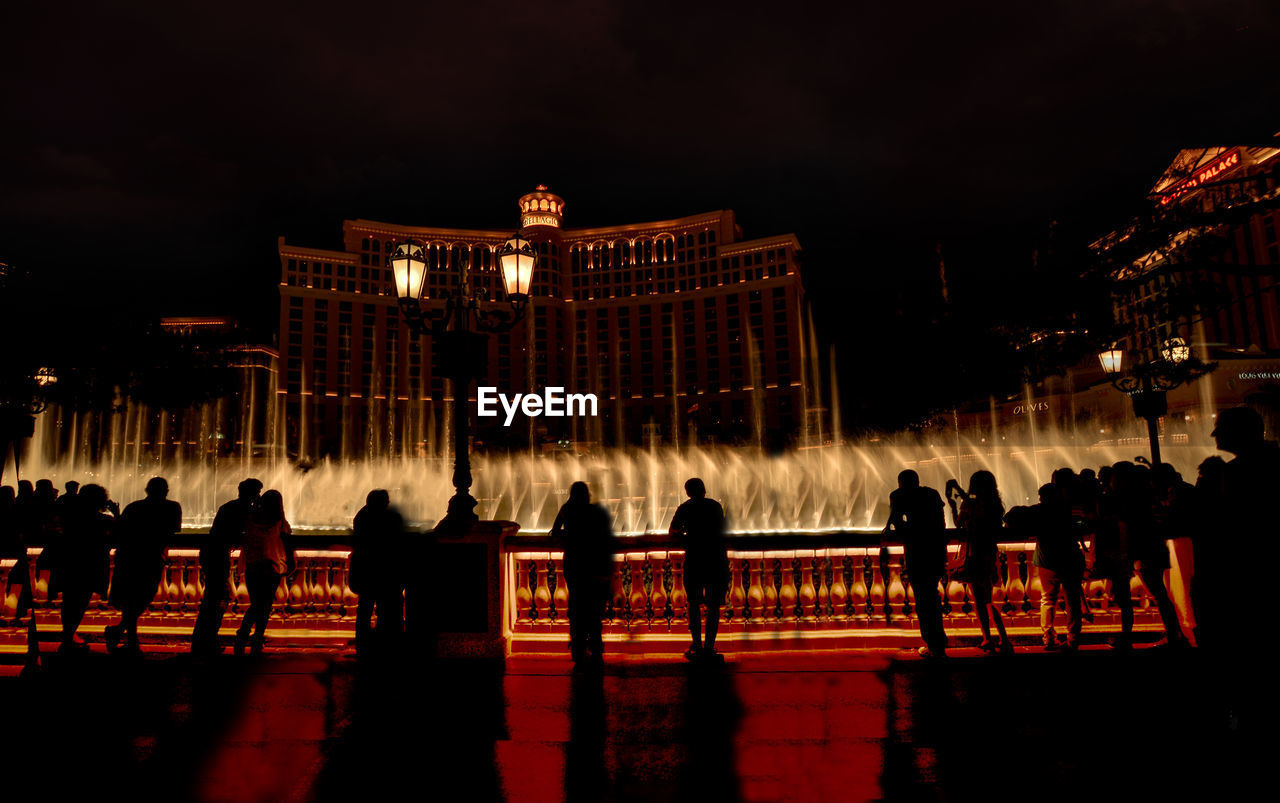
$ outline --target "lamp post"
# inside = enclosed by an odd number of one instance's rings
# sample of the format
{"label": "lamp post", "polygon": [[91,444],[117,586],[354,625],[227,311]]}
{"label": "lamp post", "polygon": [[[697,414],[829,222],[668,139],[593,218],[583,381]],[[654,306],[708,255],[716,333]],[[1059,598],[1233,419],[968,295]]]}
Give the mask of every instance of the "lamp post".
{"label": "lamp post", "polygon": [[1102,369],[1114,387],[1130,396],[1136,416],[1146,420],[1153,465],[1161,462],[1158,427],[1158,419],[1167,413],[1167,392],[1212,371],[1217,363],[1205,363],[1191,356],[1190,348],[1181,337],[1166,339],[1160,348],[1161,358],[1140,363],[1127,371],[1124,368],[1124,352],[1114,345],[1098,354]]}
{"label": "lamp post", "polygon": [[457,286],[445,295],[443,308],[429,308],[422,304],[429,299],[427,253],[420,243],[412,240],[398,244],[388,261],[394,278],[399,304],[411,332],[417,336],[430,334],[441,358],[441,366],[452,382],[454,399],[453,420],[455,460],[452,482],[456,490],[436,530],[463,534],[478,518],[474,511],[477,502],[470,492],[472,479],[469,456],[470,417],[468,402],[472,382],[486,373],[488,334],[510,331],[524,316],[537,251],[534,245],[517,232],[496,250],[509,308],[487,304],[483,288],[472,288],[469,249],[460,249],[452,267],[458,274]]}

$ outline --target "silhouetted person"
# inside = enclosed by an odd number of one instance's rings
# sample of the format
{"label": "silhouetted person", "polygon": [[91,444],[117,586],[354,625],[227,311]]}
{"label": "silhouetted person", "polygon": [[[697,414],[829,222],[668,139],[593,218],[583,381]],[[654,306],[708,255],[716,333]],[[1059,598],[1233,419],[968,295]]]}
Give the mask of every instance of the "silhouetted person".
{"label": "silhouetted person", "polygon": [[1110,580],[1113,598],[1120,609],[1122,633],[1112,642],[1115,648],[1122,651],[1130,648],[1132,641],[1133,609],[1130,581],[1135,569],[1154,599],[1165,629],[1168,644],[1182,644],[1181,626],[1164,582],[1164,572],[1170,565],[1167,547],[1156,531],[1149,469],[1124,461],[1113,464],[1110,476],[1110,487],[1101,501],[1099,531],[1095,546],[1094,575]]}
{"label": "silhouetted person", "polygon": [[56,502],[58,496],[58,492],[51,479],[43,478],[36,481],[34,488],[34,498],[37,504],[48,509],[52,509]]}
{"label": "silhouetted person", "polygon": [[236,635],[235,650],[238,655],[242,654],[252,635],[252,653],[259,656],[263,650],[266,630],[272,605],[282,578],[294,571],[293,553],[285,547],[283,538],[292,532],[284,513],[282,496],[277,490],[270,490],[262,495],[259,505],[248,517],[241,554],[241,569],[246,581],[250,602]]}
{"label": "silhouetted person", "polygon": [[1185,645],[1181,624],[1164,575],[1171,567],[1171,559],[1165,533],[1160,526],[1160,520],[1164,515],[1158,497],[1157,479],[1160,467],[1147,464],[1134,466],[1129,475],[1132,518],[1126,518],[1124,523],[1129,529],[1127,541],[1135,568],[1155,602],[1165,631],[1165,644],[1176,647]]}
{"label": "silhouetted person", "polygon": [[356,647],[358,655],[367,655],[374,631],[370,624],[376,607],[377,620],[376,633],[378,647],[390,647],[398,642],[404,628],[402,586],[405,551],[405,525],[401,514],[391,506],[388,491],[375,488],[366,496],[366,504],[355,516],[353,522],[353,545],[350,561],[349,584],[358,597],[356,629]]}
{"label": "silhouetted person", "polygon": [[204,588],[201,603],[192,637],[192,654],[213,655],[221,653],[223,648],[218,644],[218,637],[227,605],[233,594],[230,575],[230,551],[242,544],[249,516],[257,505],[262,487],[261,481],[251,478],[239,482],[237,498],[221,505],[216,514],[206,541],[201,547],[199,559]]}
{"label": "silhouetted person", "polygon": [[23,480],[18,483],[16,506],[18,525],[27,546],[43,546],[52,542],[57,532],[56,499],[57,494],[50,480],[40,480],[34,485],[29,481]]}
{"label": "silhouetted person", "polygon": [[73,500],[77,494],[80,487],[80,483],[74,480],[69,480],[64,485],[64,492],[58,496],[55,502],[59,508],[65,507],[69,502]]}
{"label": "silhouetted person", "polygon": [[[705,658],[718,659],[714,646],[720,612],[727,588],[727,551],[725,539],[725,516],[720,503],[706,497],[706,487],[700,478],[691,478],[684,484],[689,500],[677,507],[668,533],[679,538],[685,551],[684,576],[688,600],[688,615],[692,644],[685,656],[690,660]],[[701,637],[701,604],[707,605],[705,645]]]}
{"label": "silhouetted person", "polygon": [[[1222,674],[1220,682],[1228,691],[1227,701],[1242,729],[1249,733],[1274,726],[1278,711],[1275,683],[1268,664],[1259,657],[1257,645],[1273,628],[1273,574],[1278,560],[1275,498],[1280,490],[1280,449],[1274,441],[1265,441],[1263,421],[1256,411],[1242,406],[1220,412],[1213,435],[1219,449],[1236,455],[1226,464],[1223,525],[1216,529],[1225,543],[1213,550],[1214,562],[1208,569],[1205,602],[1211,612],[1209,626],[1205,628],[1205,644]],[[1229,569],[1227,559],[1236,562]]]}
{"label": "silhouetted person", "polygon": [[[1002,531],[1005,510],[997,488],[995,477],[990,471],[980,470],[971,475],[969,488],[966,493],[954,479],[948,481],[947,492],[961,541],[961,551],[956,578],[969,586],[983,638],[978,647],[986,652],[1013,653],[1013,646],[1008,637],[1001,614],[993,602],[993,589],[999,583],[998,546]],[[998,644],[990,638],[993,620],[1000,637]],[[958,512],[955,507],[957,497],[962,500]]]}
{"label": "silhouetted person", "polygon": [[115,651],[122,639],[126,639],[129,651],[137,655],[140,651],[137,630],[138,621],[155,597],[163,575],[165,550],[181,527],[182,513],[180,504],[167,498],[169,488],[166,479],[156,477],[149,480],[145,488],[145,498],[131,503],[125,507],[113,531],[117,547],[109,602],[121,612],[120,623],[104,628],[104,638],[108,651]]}
{"label": "silhouetted person", "polygon": [[947,644],[938,589],[946,570],[947,544],[943,500],[935,489],[921,486],[917,472],[907,469],[898,474],[898,489],[890,493],[890,515],[882,534],[885,538],[892,530],[904,546],[904,561],[909,579],[915,593],[915,602],[920,631],[924,644],[918,651],[922,657],[944,657]]}
{"label": "silhouetted person", "polygon": [[29,616],[27,645],[28,649],[25,663],[27,667],[37,666],[39,661],[39,648],[32,592],[32,572],[25,542],[19,527],[15,489],[11,486],[2,486],[0,490],[0,560],[11,559],[15,562],[7,576],[3,594],[6,599],[11,593],[17,598],[13,624],[21,625],[23,618]]}
{"label": "silhouetted person", "polygon": [[1224,531],[1227,514],[1226,488],[1227,464],[1220,456],[1210,456],[1199,465],[1195,489],[1192,519],[1193,569],[1191,584],[1191,598],[1196,626],[1195,639],[1197,646],[1206,647],[1206,632],[1211,644],[1214,632],[1221,633],[1226,612],[1215,610],[1214,603],[1225,601],[1230,585],[1223,587],[1219,583],[1231,584],[1234,580],[1227,572],[1232,556],[1229,551],[1232,545],[1230,534]]}
{"label": "silhouetted person", "polygon": [[[1214,551],[1215,555],[1237,561],[1244,571],[1235,571],[1229,580],[1225,564],[1207,568],[1214,578],[1207,588],[1217,598],[1212,602],[1214,626],[1220,629],[1219,633],[1206,632],[1210,644],[1245,644],[1271,628],[1267,623],[1271,616],[1273,584],[1268,578],[1280,559],[1277,550],[1276,498],[1280,490],[1280,449],[1274,441],[1265,441],[1262,417],[1251,408],[1239,407],[1221,411],[1212,434],[1220,450],[1236,455],[1226,465],[1224,481],[1225,508],[1224,512],[1225,538],[1234,548]],[[1226,612],[1228,593],[1238,596],[1230,608],[1238,613],[1234,616]]]}
{"label": "silhouetted person", "polygon": [[571,653],[575,663],[582,664],[589,654],[592,661],[599,664],[603,659],[602,622],[614,571],[614,539],[609,516],[603,507],[591,502],[589,488],[585,482],[574,482],[569,488],[569,499],[559,510],[551,530],[552,537],[564,537],[563,567],[569,595],[568,604]]}
{"label": "silhouetted person", "polygon": [[[1071,651],[1077,649],[1081,632],[1083,597],[1082,586],[1084,559],[1079,540],[1080,534],[1062,486],[1066,477],[1055,472],[1056,483],[1046,484],[1039,489],[1039,503],[1028,508],[1013,508],[1006,517],[1011,528],[1017,531],[1016,537],[1026,540],[1035,539],[1036,547],[1032,561],[1041,582],[1040,624],[1044,649],[1052,651],[1064,646]],[[1066,638],[1059,642],[1054,625],[1059,596],[1065,596],[1068,625]]]}
{"label": "silhouetted person", "polygon": [[26,564],[26,548],[18,522],[15,488],[11,486],[0,486],[0,559],[13,559],[19,562],[11,570],[6,582],[8,588],[30,580],[22,580],[17,570]]}
{"label": "silhouetted person", "polygon": [[62,642],[58,652],[65,653],[87,650],[87,645],[75,635],[94,593],[102,594],[106,590],[109,538],[118,513],[118,506],[108,498],[107,490],[95,483],[82,487],[74,503],[65,512],[62,534],[47,547],[54,553],[48,562],[51,573],[49,598],[61,593]]}

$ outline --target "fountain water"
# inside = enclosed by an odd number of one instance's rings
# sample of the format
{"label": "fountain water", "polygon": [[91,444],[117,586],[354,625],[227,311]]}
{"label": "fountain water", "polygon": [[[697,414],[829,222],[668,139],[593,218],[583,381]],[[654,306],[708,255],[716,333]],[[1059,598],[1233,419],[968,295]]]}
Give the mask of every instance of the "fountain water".
{"label": "fountain water", "polygon": [[[735,530],[750,532],[803,532],[879,528],[887,517],[887,499],[902,468],[916,468],[924,483],[940,489],[952,475],[965,483],[972,472],[984,468],[995,473],[1008,506],[1035,501],[1036,490],[1056,467],[1095,467],[1147,453],[1145,433],[1136,419],[1118,433],[1109,422],[1102,442],[1099,425],[1072,412],[1070,427],[1036,417],[1029,387],[1026,414],[1002,425],[992,398],[990,424],[962,428],[956,415],[943,430],[843,440],[837,417],[839,398],[832,358],[828,408],[824,403],[816,334],[810,325],[801,341],[803,415],[798,446],[777,456],[762,448],[764,390],[754,338],[746,340],[746,379],[751,388],[752,446],[699,446],[695,428],[680,433],[677,405],[670,404],[672,440],[658,444],[656,427],[646,444],[590,451],[480,453],[473,456],[474,488],[481,518],[515,519],[527,533],[548,530],[571,482],[584,479],[613,515],[616,530],[626,533],[665,531],[676,507],[684,500],[683,480],[698,475],[724,504]],[[300,527],[347,527],[370,488],[387,488],[410,521],[427,525],[443,514],[452,491],[451,394],[446,395],[443,421],[430,402],[416,398],[400,409],[386,398],[346,399],[337,460],[286,459],[286,442],[308,444],[316,413],[309,395],[287,413],[273,373],[270,380],[246,382],[237,410],[228,411],[222,399],[177,415],[117,399],[117,412],[88,413],[52,408],[42,414],[22,465],[24,477],[101,483],[121,502],[139,498],[149,477],[165,476],[191,527],[209,525],[219,503],[233,497],[239,480],[253,475],[284,494],[290,518]],[[1164,444],[1165,458],[1191,479],[1199,462],[1216,451],[1206,434]],[[585,442],[600,442],[602,421],[587,419],[575,433]],[[367,419],[365,427],[347,427],[362,406]],[[675,378],[663,391],[678,399]],[[347,429],[369,433],[360,444]],[[224,436],[243,440],[230,450]]]}
{"label": "fountain water", "polygon": [[[887,517],[887,499],[901,468],[915,468],[925,484],[941,489],[947,479],[958,474],[962,484],[978,468],[995,472],[1007,505],[1034,502],[1037,488],[1057,466],[1096,467],[1147,452],[1139,426],[1099,444],[1096,425],[1082,423],[1068,431],[1030,422],[1002,431],[992,417],[992,427],[922,435],[902,434],[864,441],[826,442],[772,456],[758,446],[643,445],[584,454],[484,453],[473,456],[474,488],[481,517],[514,519],[530,532],[547,531],[572,481],[585,480],[614,516],[616,530],[626,533],[665,531],[676,506],[684,500],[683,481],[689,476],[702,476],[713,496],[723,500],[735,530],[749,532],[784,531],[801,532],[879,528]],[[219,502],[233,497],[238,480],[251,475],[283,493],[291,519],[303,527],[346,527],[370,488],[387,488],[410,521],[429,523],[442,514],[453,491],[450,482],[452,462],[446,450],[431,456],[374,456],[316,463],[307,471],[282,458],[240,456],[222,457],[208,447],[208,433],[171,432],[169,417],[139,409],[112,416],[43,414],[23,470],[25,476],[102,483],[118,501],[140,498],[147,479],[161,474],[169,480],[172,498],[182,502],[188,526],[208,525]],[[1216,451],[1208,440],[1197,444],[1165,444],[1166,458],[1191,479],[1198,462]],[[104,423],[110,431],[109,444],[93,461],[89,444]],[[180,443],[157,451],[149,446],[163,436]],[[206,428],[213,411],[196,419]]]}

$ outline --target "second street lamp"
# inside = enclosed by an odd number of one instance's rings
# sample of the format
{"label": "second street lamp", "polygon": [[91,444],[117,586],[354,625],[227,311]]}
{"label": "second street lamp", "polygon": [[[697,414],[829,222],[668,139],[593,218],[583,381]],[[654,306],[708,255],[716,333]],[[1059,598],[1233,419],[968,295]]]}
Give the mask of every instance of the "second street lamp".
{"label": "second street lamp", "polygon": [[452,415],[455,459],[452,480],[455,492],[437,529],[449,533],[464,533],[478,518],[474,511],[478,501],[469,493],[472,482],[469,456],[470,416],[468,401],[473,380],[486,374],[488,334],[509,331],[523,318],[537,254],[536,247],[517,233],[497,249],[508,308],[496,303],[489,303],[483,288],[472,288],[469,248],[458,249],[450,267],[457,273],[457,286],[445,295],[443,307],[427,307],[422,303],[430,300],[429,266],[426,249],[415,240],[400,243],[388,260],[395,282],[399,304],[411,332],[417,336],[430,335],[442,369],[451,380],[454,399]]}
{"label": "second street lamp", "polygon": [[1167,392],[1212,371],[1216,367],[1215,363],[1204,363],[1190,355],[1190,348],[1182,338],[1175,337],[1165,341],[1161,348],[1162,359],[1143,362],[1126,371],[1124,367],[1124,352],[1114,345],[1098,354],[1102,369],[1114,387],[1130,396],[1136,416],[1146,421],[1153,465],[1161,462],[1158,419],[1167,413]]}

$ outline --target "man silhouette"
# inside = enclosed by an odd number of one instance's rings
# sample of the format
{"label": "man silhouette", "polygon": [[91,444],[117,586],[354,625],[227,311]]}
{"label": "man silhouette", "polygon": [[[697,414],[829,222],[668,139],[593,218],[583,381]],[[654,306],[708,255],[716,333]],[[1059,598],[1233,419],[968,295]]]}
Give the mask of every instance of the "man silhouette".
{"label": "man silhouette", "polygon": [[182,511],[178,503],[167,498],[169,489],[167,481],[160,477],[152,477],[145,486],[145,499],[135,501],[126,506],[113,533],[117,542],[115,569],[111,584],[110,601],[121,613],[120,623],[105,627],[104,636],[108,651],[114,651],[122,639],[126,639],[129,652],[139,654],[137,623],[155,597],[163,574],[165,549],[181,527]]}
{"label": "man silhouette", "polygon": [[564,538],[563,568],[569,594],[568,605],[571,653],[575,664],[581,665],[590,653],[591,662],[599,666],[603,659],[602,624],[605,603],[614,571],[614,539],[608,514],[600,505],[591,503],[589,488],[585,482],[574,482],[570,487],[568,501],[561,507],[552,526],[551,536]]}
{"label": "man silhouette", "polygon": [[[689,499],[677,508],[668,533],[682,541],[685,552],[684,575],[688,601],[688,615],[692,644],[685,657],[691,661],[703,659],[721,660],[714,648],[720,609],[727,587],[727,553],[724,535],[725,519],[723,509],[719,503],[706,497],[706,486],[700,478],[690,478],[684,486]],[[706,642],[701,643],[701,604],[706,604]]]}
{"label": "man silhouette", "polygon": [[55,507],[59,513],[70,504],[73,503],[80,487],[80,482],[73,480],[69,480],[64,485],[65,491],[55,499]]}
{"label": "man silhouette", "polygon": [[1280,706],[1274,684],[1253,646],[1271,630],[1271,575],[1277,564],[1275,496],[1280,489],[1280,449],[1274,441],[1264,440],[1264,424],[1258,413],[1244,406],[1221,411],[1212,434],[1219,449],[1236,455],[1225,466],[1223,526],[1205,536],[1204,565],[1195,567],[1202,580],[1203,600],[1196,613],[1205,617],[1197,631],[1203,646],[1213,651],[1223,675],[1219,685],[1227,691],[1230,707],[1239,717],[1239,727],[1248,731],[1272,726]]}
{"label": "man silhouette", "polygon": [[[1226,464],[1224,482],[1225,519],[1228,525],[1218,539],[1207,533],[1205,539],[1215,542],[1206,552],[1206,563],[1198,572],[1203,571],[1208,598],[1210,622],[1204,623],[1206,646],[1228,642],[1237,647],[1247,644],[1249,631],[1262,624],[1261,618],[1269,609],[1270,583],[1261,578],[1276,566],[1274,495],[1280,490],[1280,450],[1275,442],[1264,440],[1263,423],[1258,413],[1246,406],[1221,411],[1212,434],[1219,449],[1236,455]],[[1243,631],[1232,635],[1220,631],[1236,620]],[[1231,566],[1242,560],[1247,573],[1243,577],[1233,571]],[[1232,604],[1227,601],[1233,589],[1243,597]],[[1228,604],[1244,616],[1232,616],[1226,609]],[[1250,575],[1249,568],[1259,569],[1258,575]]]}
{"label": "man silhouette", "polygon": [[390,505],[389,492],[376,488],[367,495],[366,504],[353,519],[353,546],[350,562],[350,586],[358,596],[356,631],[357,655],[368,655],[371,638],[376,633],[370,624],[376,607],[377,619],[376,635],[379,648],[388,648],[397,644],[404,628],[401,566],[404,561],[404,521],[398,511]]}
{"label": "man silhouette", "polygon": [[890,515],[882,534],[882,544],[892,530],[904,546],[904,562],[910,582],[915,592],[915,602],[920,632],[925,644],[918,650],[921,656],[927,658],[945,658],[946,641],[938,592],[938,587],[946,566],[946,537],[942,498],[934,488],[921,486],[917,471],[906,469],[898,474],[898,489],[890,494]]}
{"label": "man silhouette", "polygon": [[205,544],[201,548],[199,558],[201,572],[204,580],[204,591],[192,638],[192,654],[213,655],[223,652],[217,638],[231,593],[229,551],[241,543],[248,517],[258,501],[263,485],[258,479],[249,478],[239,484],[237,498],[219,507]]}

